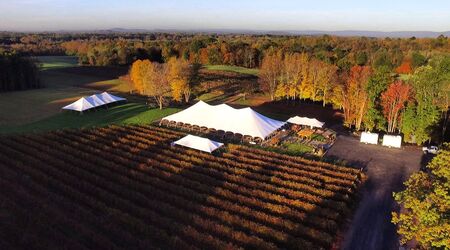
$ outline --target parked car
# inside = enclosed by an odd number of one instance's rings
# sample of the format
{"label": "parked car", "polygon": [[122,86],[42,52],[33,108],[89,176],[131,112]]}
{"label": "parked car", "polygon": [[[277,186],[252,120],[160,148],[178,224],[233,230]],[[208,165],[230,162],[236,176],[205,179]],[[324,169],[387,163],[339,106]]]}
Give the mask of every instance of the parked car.
{"label": "parked car", "polygon": [[439,149],[438,148],[437,146],[429,146],[427,147],[423,147],[422,150],[425,154],[429,154],[427,153],[433,154],[437,154]]}

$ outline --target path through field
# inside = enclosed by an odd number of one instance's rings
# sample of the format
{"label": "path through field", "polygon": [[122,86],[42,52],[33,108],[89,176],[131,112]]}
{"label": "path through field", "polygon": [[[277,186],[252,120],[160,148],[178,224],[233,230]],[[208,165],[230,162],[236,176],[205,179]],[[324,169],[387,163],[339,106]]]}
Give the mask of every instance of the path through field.
{"label": "path through field", "polygon": [[364,167],[368,175],[368,180],[364,189],[362,199],[355,213],[349,229],[344,238],[343,249],[359,250],[398,249],[398,238],[395,227],[391,222],[391,213],[396,207],[392,194],[393,192],[402,190],[403,182],[414,172],[419,170],[422,159],[422,153],[419,149],[410,147],[399,149],[391,149],[383,147],[379,145],[366,145],[361,143],[355,138],[344,136],[339,136],[336,142],[326,156],[333,157],[346,160],[351,165]]}

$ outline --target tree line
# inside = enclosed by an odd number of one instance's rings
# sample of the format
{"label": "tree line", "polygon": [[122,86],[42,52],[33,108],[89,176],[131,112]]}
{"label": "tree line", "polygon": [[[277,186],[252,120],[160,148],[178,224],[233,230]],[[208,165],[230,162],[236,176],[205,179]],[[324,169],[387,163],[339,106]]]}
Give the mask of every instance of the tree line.
{"label": "tree line", "polygon": [[40,88],[42,85],[38,73],[38,68],[37,64],[34,60],[30,58],[24,57],[14,54],[0,54],[0,92],[5,92],[10,91],[31,89],[36,88]]}
{"label": "tree line", "polygon": [[0,33],[0,49],[11,51],[26,55],[60,55],[64,53],[79,56],[81,64],[98,65],[129,65],[137,59],[148,59],[152,61],[165,62],[174,56],[187,60],[191,63],[236,65],[251,68],[259,68],[264,57],[274,51],[280,51],[284,54],[291,53],[304,53],[323,61],[335,65],[340,69],[348,70],[355,65],[385,65],[392,69],[398,68],[404,71],[423,65],[426,59],[436,54],[450,51],[449,38],[442,36],[435,38],[412,38],[407,39],[352,37],[339,37],[326,35],[320,36],[284,36],[262,35],[224,34],[152,33],[97,33],[93,34],[85,33],[80,34],[72,33],[61,34],[55,33],[27,34],[23,33]]}
{"label": "tree line", "polygon": [[416,67],[411,73],[400,75],[386,65],[370,66],[353,65],[349,70],[339,69],[336,65],[330,64],[309,56],[303,53],[283,54],[278,52],[264,57],[259,74],[259,82],[262,90],[266,92],[272,100],[279,99],[291,100],[306,99],[322,102],[323,105],[330,104],[342,110],[344,115],[344,125],[357,130],[376,131],[384,131],[390,133],[403,133],[405,141],[421,144],[430,139],[435,131],[442,131],[436,137],[441,138],[445,136],[448,123],[450,101],[450,56],[436,56],[430,59],[427,65]]}

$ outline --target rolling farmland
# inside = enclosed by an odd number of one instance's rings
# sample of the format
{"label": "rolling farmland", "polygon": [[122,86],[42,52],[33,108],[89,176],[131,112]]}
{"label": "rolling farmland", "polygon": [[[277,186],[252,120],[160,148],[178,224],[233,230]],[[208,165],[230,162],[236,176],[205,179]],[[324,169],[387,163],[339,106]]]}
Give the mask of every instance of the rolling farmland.
{"label": "rolling farmland", "polygon": [[155,249],[273,249],[277,248],[296,249],[329,249],[336,240],[336,235],[355,205],[356,193],[364,177],[359,170],[279,154],[239,145],[230,145],[222,152],[212,155],[176,146],[170,146],[170,142],[181,137],[183,133],[157,127],[156,126],[114,126],[93,129],[57,131],[44,134],[0,137],[0,195],[2,216],[0,226],[0,247],[22,248],[31,246],[48,249],[72,248],[77,249],[109,249],[126,248]]}

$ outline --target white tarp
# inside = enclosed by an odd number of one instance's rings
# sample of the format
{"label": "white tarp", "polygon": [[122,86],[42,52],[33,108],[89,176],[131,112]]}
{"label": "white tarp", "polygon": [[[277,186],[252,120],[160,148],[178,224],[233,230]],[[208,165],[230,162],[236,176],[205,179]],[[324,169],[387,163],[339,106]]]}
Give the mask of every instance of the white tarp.
{"label": "white tarp", "polygon": [[72,110],[81,112],[92,108],[95,107],[93,103],[92,103],[88,100],[85,98],[83,97],[81,98],[75,102],[64,107],[61,109],[68,110]]}
{"label": "white tarp", "polygon": [[385,146],[399,148],[401,148],[402,137],[399,135],[393,136],[395,135],[384,135],[382,145]]}
{"label": "white tarp", "polygon": [[239,133],[243,135],[249,135],[253,137],[259,137],[263,139],[284,125],[285,122],[278,121],[264,116],[256,112],[249,108],[236,109],[225,104],[215,105],[210,105],[200,100],[199,102],[184,110],[169,116],[162,119],[165,120],[186,123],[193,125],[203,126],[209,128],[213,128],[217,130],[229,131],[235,133]]}
{"label": "white tarp", "polygon": [[378,140],[379,136],[377,133],[363,132],[361,134],[360,142],[368,144],[378,144]]}
{"label": "white tarp", "polygon": [[295,116],[288,119],[287,122],[300,125],[308,126],[312,127],[310,128],[317,127],[321,128],[323,127],[325,123],[318,120],[314,118],[310,118],[304,117]]}
{"label": "white tarp", "polygon": [[172,143],[179,145],[187,147],[206,152],[210,153],[222,146],[225,144],[221,143],[204,138],[192,135],[188,135]]}
{"label": "white tarp", "polygon": [[62,108],[63,109],[68,110],[72,110],[81,112],[92,108],[97,107],[111,103],[125,100],[127,99],[116,96],[110,94],[106,92],[102,92],[104,93],[92,95],[87,97],[83,97],[78,100],[77,101]]}

